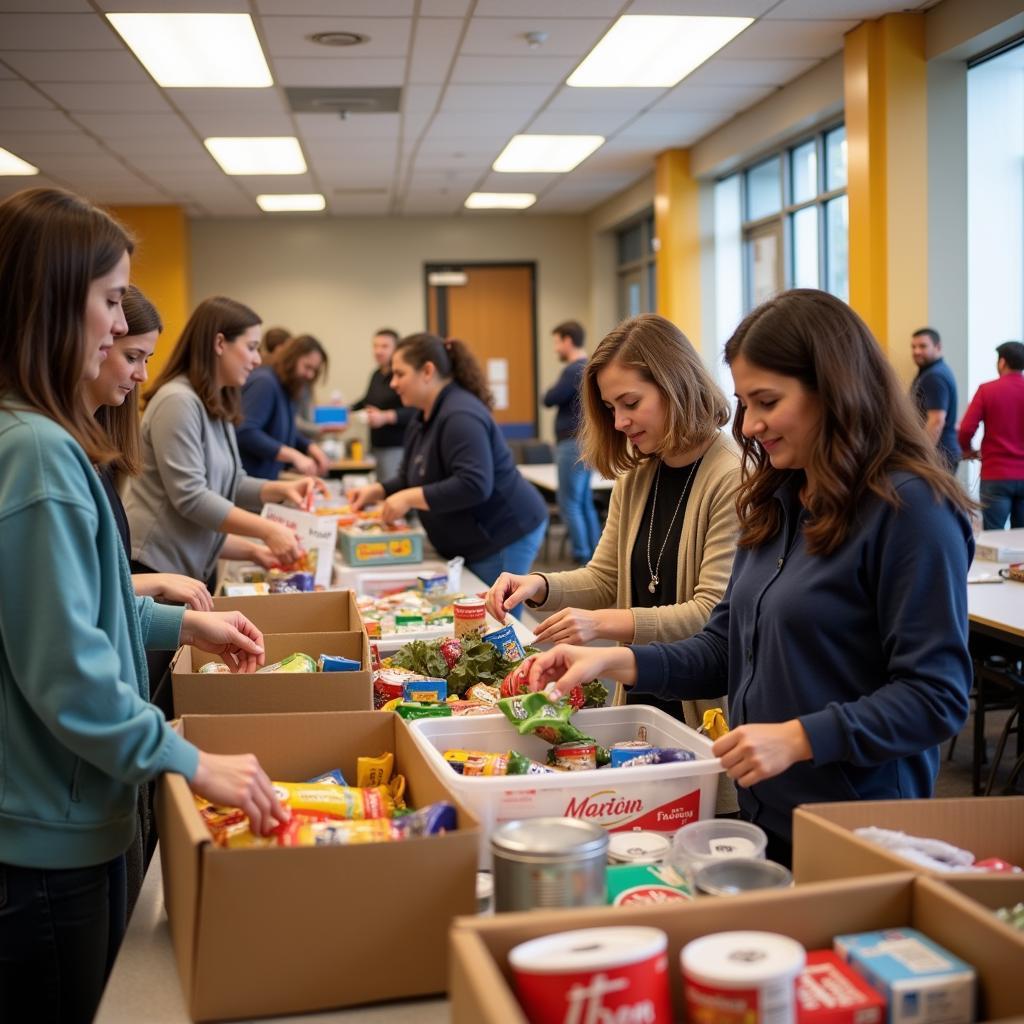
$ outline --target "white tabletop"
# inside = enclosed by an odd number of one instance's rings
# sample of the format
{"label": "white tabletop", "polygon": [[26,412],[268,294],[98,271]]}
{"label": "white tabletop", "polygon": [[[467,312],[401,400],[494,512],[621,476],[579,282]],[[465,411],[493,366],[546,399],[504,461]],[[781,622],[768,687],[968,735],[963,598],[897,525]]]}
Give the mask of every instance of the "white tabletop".
{"label": "white tabletop", "polygon": [[[136,908],[93,1024],[189,1024],[190,1018],[176,967],[164,904],[159,850],[149,867]],[[449,1003],[443,998],[412,1000],[351,1009],[273,1018],[277,1022],[308,1024],[441,1024],[450,1020]]]}
{"label": "white tabletop", "polygon": [[969,582],[973,580],[998,578],[998,572],[1005,564],[975,560],[969,572],[967,590],[969,619],[971,623],[1024,638],[1024,583],[1012,581],[990,582]]}
{"label": "white tabletop", "polygon": [[[522,476],[537,487],[553,493],[557,491],[557,468],[555,464],[548,463],[546,464],[521,464],[517,467]],[[615,481],[604,478],[594,470],[591,475],[591,489],[599,491],[610,491],[613,487]]]}

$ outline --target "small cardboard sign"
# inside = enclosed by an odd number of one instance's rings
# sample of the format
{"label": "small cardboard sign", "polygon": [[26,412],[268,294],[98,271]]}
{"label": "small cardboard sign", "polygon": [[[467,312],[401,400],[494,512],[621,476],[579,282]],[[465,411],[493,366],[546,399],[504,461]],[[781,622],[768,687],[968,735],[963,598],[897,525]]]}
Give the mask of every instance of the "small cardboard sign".
{"label": "small cardboard sign", "polygon": [[317,555],[315,581],[316,586],[325,588],[331,586],[333,569],[333,556],[337,535],[337,520],[330,516],[319,516],[287,506],[276,504],[265,504],[262,510],[262,516],[291,528],[296,534],[303,550],[309,552],[316,551]]}

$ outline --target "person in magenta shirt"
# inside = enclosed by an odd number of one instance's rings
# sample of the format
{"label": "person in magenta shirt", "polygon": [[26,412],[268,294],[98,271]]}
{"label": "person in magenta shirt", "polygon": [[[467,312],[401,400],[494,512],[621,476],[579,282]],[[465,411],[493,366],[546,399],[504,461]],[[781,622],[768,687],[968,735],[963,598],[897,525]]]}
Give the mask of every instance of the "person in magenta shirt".
{"label": "person in magenta shirt", "polygon": [[[996,347],[998,379],[982,384],[973,398],[959,427],[958,436],[964,459],[981,459],[980,497],[983,507],[983,525],[985,530],[1005,528],[1008,517],[1012,528],[1024,528],[1024,371],[1024,343],[1010,340]],[[979,453],[973,447],[973,438],[982,421],[985,428]]]}

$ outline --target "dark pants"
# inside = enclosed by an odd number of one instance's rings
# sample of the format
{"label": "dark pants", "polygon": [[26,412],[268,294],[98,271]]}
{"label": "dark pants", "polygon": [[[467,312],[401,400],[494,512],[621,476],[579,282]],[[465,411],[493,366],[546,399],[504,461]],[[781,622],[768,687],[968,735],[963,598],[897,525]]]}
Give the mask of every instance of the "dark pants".
{"label": "dark pants", "polygon": [[1001,530],[1005,528],[1009,517],[1011,529],[1024,527],[1024,480],[984,480],[980,481],[980,497],[983,508],[983,529],[988,530]]}
{"label": "dark pants", "polygon": [[88,1024],[95,1014],[123,926],[111,922],[112,913],[123,912],[123,899],[111,901],[111,887],[123,882],[123,873],[118,874],[117,861],[80,869],[33,869],[0,864],[0,1021],[44,1024]]}

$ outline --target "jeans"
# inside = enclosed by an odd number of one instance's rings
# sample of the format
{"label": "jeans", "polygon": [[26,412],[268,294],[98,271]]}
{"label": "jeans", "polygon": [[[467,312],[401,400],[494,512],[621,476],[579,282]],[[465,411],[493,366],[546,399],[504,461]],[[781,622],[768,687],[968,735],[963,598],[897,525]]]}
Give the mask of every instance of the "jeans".
{"label": "jeans", "polygon": [[980,497],[983,508],[983,529],[988,530],[1000,530],[1006,527],[1007,517],[1010,521],[1010,527],[1015,529],[1024,527],[1024,480],[983,480],[980,484]]}
{"label": "jeans", "polygon": [[39,869],[0,864],[0,1020],[38,1024],[87,1024],[92,1020],[103,990],[111,957],[111,907],[110,890],[118,875],[111,862],[79,869]]}
{"label": "jeans", "polygon": [[592,497],[590,468],[579,461],[579,451],[575,439],[567,439],[556,442],[556,460],[558,484],[557,499],[560,513],[568,531],[575,561],[582,564],[589,562],[600,536],[600,525]]}
{"label": "jeans", "polygon": [[[541,524],[503,549],[476,561],[467,563],[467,568],[489,587],[493,584],[503,571],[518,575],[526,575],[530,570],[547,530],[548,522],[546,518]],[[519,605],[511,614],[521,619],[523,606]]]}

